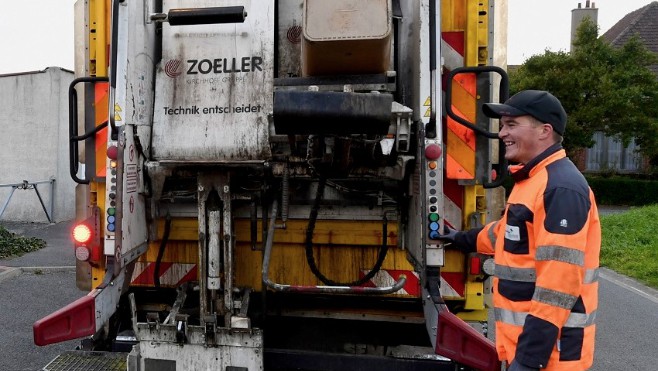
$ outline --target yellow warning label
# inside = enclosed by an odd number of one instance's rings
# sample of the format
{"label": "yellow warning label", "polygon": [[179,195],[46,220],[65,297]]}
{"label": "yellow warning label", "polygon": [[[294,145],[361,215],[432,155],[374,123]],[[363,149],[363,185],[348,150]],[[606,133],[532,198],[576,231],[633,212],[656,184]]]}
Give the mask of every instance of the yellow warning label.
{"label": "yellow warning label", "polygon": [[428,96],[424,104],[422,105],[425,106],[430,106],[431,104],[431,98],[429,97]]}
{"label": "yellow warning label", "polygon": [[428,107],[425,113],[424,117],[431,117],[431,108]]}
{"label": "yellow warning label", "polygon": [[119,104],[117,103],[115,103],[114,108],[115,113],[114,118],[115,121],[122,121],[122,119],[119,113],[120,112],[122,112],[122,110]]}

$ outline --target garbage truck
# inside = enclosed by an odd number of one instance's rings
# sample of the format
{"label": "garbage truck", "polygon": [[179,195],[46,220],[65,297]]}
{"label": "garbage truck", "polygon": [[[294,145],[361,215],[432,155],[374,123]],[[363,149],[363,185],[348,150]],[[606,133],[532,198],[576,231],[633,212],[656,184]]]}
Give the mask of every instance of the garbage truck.
{"label": "garbage truck", "polygon": [[69,173],[76,182],[77,220],[71,232],[77,287],[88,294],[34,323],[34,343],[40,346],[81,338],[79,348],[61,354],[43,369],[214,370],[500,370],[493,343],[486,337],[492,260],[488,256],[464,253],[440,241],[441,228],[468,229],[498,218],[504,202],[503,177],[506,167],[493,123],[481,114],[481,104],[504,100],[508,93],[506,71],[494,63],[494,48],[505,46],[494,37],[495,0],[87,0],[76,3],[76,76],[69,89]]}

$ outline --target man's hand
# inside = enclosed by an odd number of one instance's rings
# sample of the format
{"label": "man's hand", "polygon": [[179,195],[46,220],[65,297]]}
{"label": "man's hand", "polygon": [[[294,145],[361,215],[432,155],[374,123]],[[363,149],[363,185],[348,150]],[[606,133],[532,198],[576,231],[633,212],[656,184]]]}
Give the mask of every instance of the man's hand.
{"label": "man's hand", "polygon": [[444,241],[447,242],[455,242],[456,234],[457,236],[458,231],[449,227],[446,225],[444,225],[444,233],[440,234],[439,235],[439,239]]}
{"label": "man's hand", "polygon": [[507,371],[536,371],[540,370],[538,368],[534,368],[528,367],[522,364],[516,362],[512,362],[508,368],[507,367]]}

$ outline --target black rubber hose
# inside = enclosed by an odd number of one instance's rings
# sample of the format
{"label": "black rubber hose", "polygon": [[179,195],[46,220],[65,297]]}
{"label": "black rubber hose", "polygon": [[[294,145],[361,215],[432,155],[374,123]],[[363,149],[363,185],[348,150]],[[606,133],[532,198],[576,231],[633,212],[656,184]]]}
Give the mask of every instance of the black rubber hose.
{"label": "black rubber hose", "polygon": [[329,286],[359,286],[367,282],[375,276],[380,269],[387,254],[388,249],[387,240],[387,220],[385,214],[382,229],[382,245],[379,252],[377,261],[369,272],[363,277],[355,281],[344,283],[333,281],[322,274],[319,270],[316,264],[313,253],[313,235],[320,204],[326,183],[326,178],[322,175],[319,181],[315,199],[310,213],[308,226],[306,231],[305,250],[308,264],[312,272],[320,281]]}
{"label": "black rubber hose", "polygon": [[172,222],[170,214],[167,214],[165,221],[165,227],[163,235],[156,260],[154,270],[154,284],[156,288],[160,288],[160,277],[159,279],[160,271],[160,267],[163,257],[165,248],[168,241],[171,227],[171,222]]}

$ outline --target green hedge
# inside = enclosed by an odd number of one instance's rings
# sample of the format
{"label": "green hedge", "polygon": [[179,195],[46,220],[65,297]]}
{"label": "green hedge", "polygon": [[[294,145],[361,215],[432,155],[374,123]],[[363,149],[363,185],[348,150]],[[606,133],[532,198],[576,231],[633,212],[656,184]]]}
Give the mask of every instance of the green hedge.
{"label": "green hedge", "polygon": [[630,177],[615,176],[611,177],[591,176],[586,176],[587,180],[595,195],[598,204],[607,205],[617,205],[640,206],[654,204],[658,204],[658,180],[634,179]]}
{"label": "green hedge", "polygon": [[[607,176],[609,177],[600,176],[586,175],[587,180],[595,195],[598,205],[605,205],[643,206],[645,205],[658,204],[658,180],[639,179],[628,176]],[[514,183],[509,176],[503,186],[506,188],[508,196]]]}

